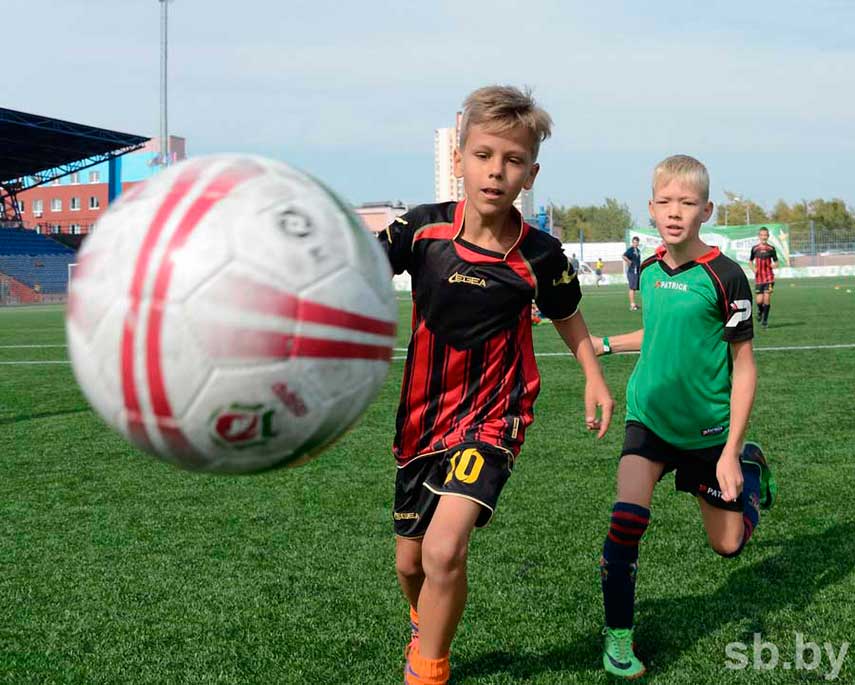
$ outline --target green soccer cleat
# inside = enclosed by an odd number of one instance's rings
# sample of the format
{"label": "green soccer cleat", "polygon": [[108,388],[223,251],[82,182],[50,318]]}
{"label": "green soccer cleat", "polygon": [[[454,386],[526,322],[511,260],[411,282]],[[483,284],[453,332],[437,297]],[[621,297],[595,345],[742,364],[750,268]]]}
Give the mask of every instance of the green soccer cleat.
{"label": "green soccer cleat", "polygon": [[743,447],[741,455],[742,460],[747,463],[755,464],[759,467],[761,472],[760,491],[760,508],[764,510],[770,509],[777,497],[778,486],[762,450],[759,445],[753,442],[746,442]]}
{"label": "green soccer cleat", "polygon": [[603,666],[608,674],[627,679],[634,679],[643,676],[647,670],[644,665],[635,655],[633,649],[633,629],[612,629],[607,627],[602,630],[605,638],[603,657]]}

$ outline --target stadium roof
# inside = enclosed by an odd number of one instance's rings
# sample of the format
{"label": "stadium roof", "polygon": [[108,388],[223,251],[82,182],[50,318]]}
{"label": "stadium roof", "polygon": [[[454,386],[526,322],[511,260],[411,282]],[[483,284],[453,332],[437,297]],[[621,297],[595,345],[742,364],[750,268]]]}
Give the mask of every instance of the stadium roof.
{"label": "stadium roof", "polygon": [[0,187],[21,179],[22,188],[31,187],[79,169],[94,165],[142,146],[148,138],[21,112],[0,107],[0,149],[4,150],[0,158]]}

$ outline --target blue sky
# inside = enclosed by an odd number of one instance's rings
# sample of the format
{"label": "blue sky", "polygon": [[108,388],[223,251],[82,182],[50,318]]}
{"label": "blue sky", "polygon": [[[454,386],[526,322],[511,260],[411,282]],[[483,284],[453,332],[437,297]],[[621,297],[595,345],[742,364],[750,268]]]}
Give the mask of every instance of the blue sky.
{"label": "blue sky", "polygon": [[[433,129],[450,124],[466,93],[486,83],[528,84],[556,121],[554,137],[541,148],[542,171],[535,187],[537,203],[592,204],[611,196],[628,203],[637,220],[645,221],[650,169],[660,159],[677,151],[698,156],[711,169],[713,201],[722,201],[722,189],[740,193],[768,207],[779,198],[841,197],[855,206],[855,3],[850,0],[660,2],[540,0],[374,1],[175,0],[170,5],[170,131],[187,138],[189,153],[252,152],[287,161],[320,177],[354,203],[378,200],[433,201]],[[7,68],[2,106],[145,135],[156,135],[159,124],[159,6],[156,0],[9,0],[5,15],[14,19],[3,36]]]}

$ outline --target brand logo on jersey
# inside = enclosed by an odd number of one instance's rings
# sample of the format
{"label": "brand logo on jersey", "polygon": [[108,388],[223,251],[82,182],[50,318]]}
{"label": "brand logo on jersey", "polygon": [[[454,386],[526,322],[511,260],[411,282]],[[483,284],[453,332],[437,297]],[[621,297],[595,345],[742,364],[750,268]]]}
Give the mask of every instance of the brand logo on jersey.
{"label": "brand logo on jersey", "polygon": [[452,284],[459,283],[470,285],[476,285],[480,287],[486,287],[486,283],[485,279],[471,276],[467,276],[456,272],[451,276],[449,277],[448,282]]}
{"label": "brand logo on jersey", "polygon": [[419,513],[415,512],[395,512],[393,516],[394,516],[394,520],[419,520]]}
{"label": "brand logo on jersey", "polygon": [[655,283],[655,288],[660,288],[670,290],[675,290],[683,292],[688,292],[688,284],[672,281],[665,281],[657,280]]}
{"label": "brand logo on jersey", "polygon": [[720,425],[718,426],[712,427],[701,430],[701,435],[705,437],[707,436],[720,434],[725,431],[725,427]]}
{"label": "brand logo on jersey", "polygon": [[730,309],[734,312],[725,325],[727,327],[735,327],[742,321],[750,320],[752,311],[752,305],[751,300],[735,300],[730,305]]}
{"label": "brand logo on jersey", "polygon": [[400,217],[396,217],[394,221],[401,224],[406,225],[408,224],[408,222]]}
{"label": "brand logo on jersey", "polygon": [[557,286],[563,284],[568,284],[572,282],[576,277],[576,273],[571,273],[570,268],[569,270],[564,271],[561,276],[557,279],[553,280],[553,286]]}

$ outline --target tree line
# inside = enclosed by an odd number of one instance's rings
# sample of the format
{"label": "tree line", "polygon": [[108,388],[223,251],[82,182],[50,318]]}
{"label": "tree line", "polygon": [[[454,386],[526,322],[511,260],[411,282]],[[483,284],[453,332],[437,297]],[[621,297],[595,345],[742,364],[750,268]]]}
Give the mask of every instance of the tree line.
{"label": "tree line", "polygon": [[[714,218],[716,225],[734,225],[772,223],[789,223],[792,238],[807,238],[813,221],[814,227],[850,235],[855,229],[855,208],[848,207],[843,199],[836,198],[829,200],[818,198],[810,201],[797,201],[790,204],[781,199],[769,210],[748,199],[718,204]],[[601,205],[577,206],[552,205],[554,227],[563,242],[578,242],[581,230],[585,242],[611,242],[624,240],[626,230],[632,228],[635,224],[628,205],[608,196]]]}
{"label": "tree line", "polygon": [[577,242],[581,231],[586,242],[607,242],[624,241],[625,231],[634,225],[633,217],[627,205],[613,198],[606,198],[602,205],[579,206],[562,207],[556,205],[552,207],[554,227],[561,238],[562,242]]}
{"label": "tree line", "polygon": [[812,221],[815,227],[842,234],[849,234],[855,231],[855,209],[848,207],[843,199],[836,198],[829,200],[819,198],[809,201],[798,201],[790,204],[780,199],[771,210],[767,211],[761,206],[750,200],[735,201],[717,206],[716,225],[779,223],[789,224],[791,238],[805,238],[809,235]]}

